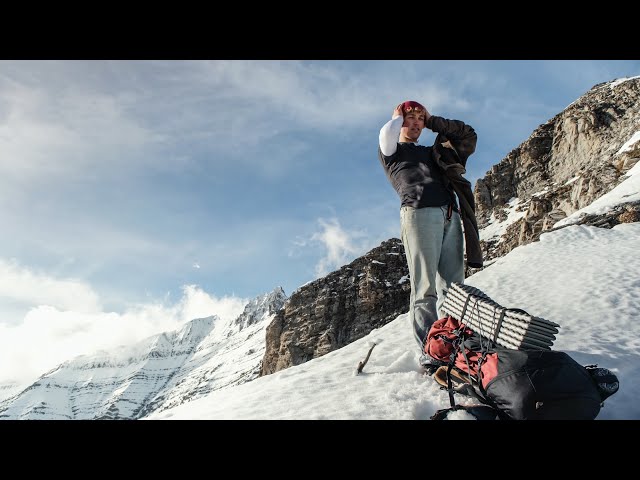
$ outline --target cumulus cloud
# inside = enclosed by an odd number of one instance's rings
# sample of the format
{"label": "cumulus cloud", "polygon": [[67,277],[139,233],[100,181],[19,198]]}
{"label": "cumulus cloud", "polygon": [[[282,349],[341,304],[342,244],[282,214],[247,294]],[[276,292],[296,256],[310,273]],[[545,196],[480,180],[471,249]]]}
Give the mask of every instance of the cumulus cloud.
{"label": "cumulus cloud", "polygon": [[[164,300],[133,306],[121,313],[99,311],[97,297],[92,309],[81,310],[74,307],[82,303],[75,303],[69,298],[65,301],[55,301],[55,292],[60,292],[64,282],[54,282],[55,288],[49,289],[49,304],[44,304],[31,308],[21,322],[12,325],[0,324],[0,382],[28,383],[60,364],[79,355],[95,353],[100,350],[113,348],[122,345],[131,345],[150,336],[177,329],[189,320],[215,315],[223,322],[231,321],[241,314],[248,300],[236,297],[217,297],[204,291],[196,285],[187,285],[182,288],[182,297],[173,304]],[[36,282],[28,284],[28,277],[23,283],[23,297],[28,297],[25,290],[47,283],[36,278]],[[34,301],[35,293],[30,300]]]}
{"label": "cumulus cloud", "polygon": [[162,136],[145,128],[139,119],[127,111],[127,100],[116,92],[107,93],[82,91],[81,89],[55,90],[45,85],[32,85],[0,78],[0,100],[6,112],[0,122],[0,172],[8,185],[17,180],[24,182],[43,178],[51,180],[51,175],[66,176],[90,173],[96,169],[108,169],[128,165],[142,148],[160,140]]}
{"label": "cumulus cloud", "polygon": [[14,260],[4,260],[0,257],[0,298],[16,303],[33,304],[44,304],[64,310],[71,310],[83,313],[99,312],[102,308],[97,294],[86,284],[81,281],[73,279],[59,279],[43,273],[35,272],[19,264]]}
{"label": "cumulus cloud", "polygon": [[317,263],[315,267],[315,272],[318,277],[324,276],[333,270],[351,261],[364,251],[363,243],[357,240],[364,236],[361,232],[355,231],[348,231],[342,228],[338,219],[332,218],[327,220],[321,218],[317,220],[321,230],[315,233],[311,237],[311,241],[318,243],[326,250],[325,254]]}
{"label": "cumulus cloud", "polygon": [[[203,83],[210,86],[209,90],[215,92],[219,101],[232,104],[241,117],[255,124],[256,116],[271,120],[275,114],[295,121],[290,123],[282,122],[282,128],[299,129],[301,125],[331,131],[344,128],[358,128],[378,117],[382,110],[388,110],[407,96],[421,98],[437,111],[444,107],[469,108],[471,103],[452,88],[447,80],[433,75],[425,78],[424,73],[407,62],[365,62],[344,64],[336,63],[313,63],[298,61],[247,61],[232,60],[202,62],[195,65],[200,70]],[[403,77],[403,91],[398,90],[397,76]],[[266,125],[274,124],[270,121]]]}

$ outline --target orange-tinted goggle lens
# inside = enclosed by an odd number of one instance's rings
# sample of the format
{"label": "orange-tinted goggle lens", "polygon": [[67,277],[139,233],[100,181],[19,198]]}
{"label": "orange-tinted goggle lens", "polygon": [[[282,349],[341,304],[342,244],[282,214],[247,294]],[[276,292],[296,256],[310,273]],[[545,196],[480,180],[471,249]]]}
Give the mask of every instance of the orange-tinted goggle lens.
{"label": "orange-tinted goggle lens", "polygon": [[405,109],[405,113],[412,113],[410,112],[419,113],[423,113],[424,111],[421,107],[417,106],[406,106]]}

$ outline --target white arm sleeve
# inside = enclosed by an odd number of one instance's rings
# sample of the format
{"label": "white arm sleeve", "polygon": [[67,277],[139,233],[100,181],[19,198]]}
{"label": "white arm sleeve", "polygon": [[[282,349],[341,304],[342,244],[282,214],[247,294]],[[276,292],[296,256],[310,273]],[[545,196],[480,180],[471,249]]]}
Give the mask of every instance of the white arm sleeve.
{"label": "white arm sleeve", "polygon": [[398,116],[393,118],[381,128],[379,136],[379,143],[382,153],[386,156],[391,156],[396,152],[403,122],[403,116]]}

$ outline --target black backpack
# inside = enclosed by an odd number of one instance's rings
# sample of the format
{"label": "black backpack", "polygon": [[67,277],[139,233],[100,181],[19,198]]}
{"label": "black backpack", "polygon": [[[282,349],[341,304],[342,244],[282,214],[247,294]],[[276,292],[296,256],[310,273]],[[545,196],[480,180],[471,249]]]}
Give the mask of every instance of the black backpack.
{"label": "black backpack", "polygon": [[[425,353],[441,362],[446,362],[446,385],[452,407],[437,412],[431,419],[444,419],[449,411],[464,409],[479,419],[526,420],[592,420],[597,417],[605,399],[615,393],[619,387],[618,377],[610,370],[593,365],[582,366],[565,352],[549,350],[519,350],[502,347],[474,332],[450,316],[434,322],[429,332],[425,346]],[[463,393],[476,399],[478,404],[468,407],[456,404],[454,393]]]}

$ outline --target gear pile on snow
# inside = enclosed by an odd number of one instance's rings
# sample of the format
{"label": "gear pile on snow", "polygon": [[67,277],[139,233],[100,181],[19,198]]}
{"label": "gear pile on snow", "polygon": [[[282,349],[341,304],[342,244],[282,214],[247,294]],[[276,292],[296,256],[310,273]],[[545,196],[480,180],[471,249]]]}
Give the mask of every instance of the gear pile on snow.
{"label": "gear pile on snow", "polygon": [[[448,414],[463,409],[478,419],[523,420],[592,420],[596,418],[607,399],[619,390],[619,382],[615,373],[605,368],[594,365],[582,366],[565,352],[550,350],[559,325],[518,309],[508,309],[500,306],[477,288],[454,283],[448,292],[443,308],[448,315],[436,321],[429,330],[423,352],[442,365],[433,374],[433,379],[449,392],[450,408],[439,410],[431,419],[438,420],[447,418]],[[457,404],[454,397],[458,393],[477,401],[471,407]]]}
{"label": "gear pile on snow", "polygon": [[560,325],[540,317],[532,316],[523,310],[504,308],[477,288],[459,283],[453,283],[449,289],[442,309],[478,334],[504,347],[518,350],[523,349],[533,349],[550,350]]}

